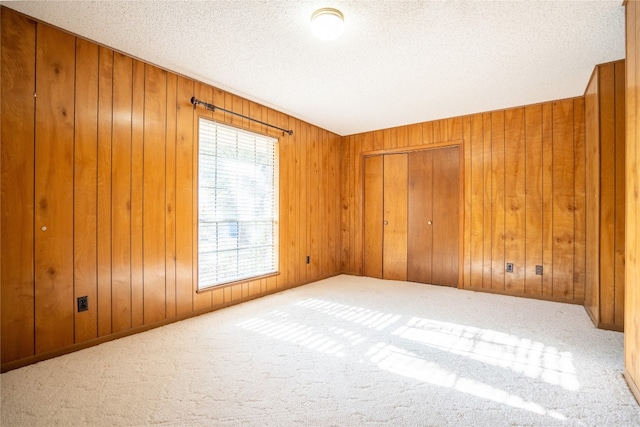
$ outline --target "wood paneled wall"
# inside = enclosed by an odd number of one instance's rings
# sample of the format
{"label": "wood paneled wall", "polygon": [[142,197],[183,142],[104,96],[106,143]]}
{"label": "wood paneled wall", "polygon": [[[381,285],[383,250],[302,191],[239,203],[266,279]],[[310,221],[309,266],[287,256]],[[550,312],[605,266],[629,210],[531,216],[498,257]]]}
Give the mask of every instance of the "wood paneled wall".
{"label": "wood paneled wall", "polygon": [[624,60],[596,66],[585,93],[587,163],[586,167],[587,247],[585,307],[596,326],[603,328],[623,331],[624,324],[625,208],[625,94]]}
{"label": "wood paneled wall", "polygon": [[[342,272],[362,275],[362,152],[435,144],[443,142],[464,140],[464,288],[572,302],[583,303],[585,288],[585,136],[584,97],[578,97],[535,105],[416,124],[343,137],[342,152]],[[505,263],[514,263],[514,273],[505,273]],[[543,276],[536,275],[536,265],[543,266]]]}
{"label": "wood paneled wall", "polygon": [[640,253],[640,235],[638,231],[638,213],[640,209],[640,198],[638,191],[640,180],[640,152],[638,148],[640,140],[640,6],[637,1],[626,1],[626,161],[626,250],[625,285],[625,377],[637,399],[640,403]]}
{"label": "wood paneled wall", "polygon": [[[340,185],[340,137],[329,132],[237,96],[159,68],[1,8],[2,78],[1,214],[2,370],[15,366],[234,303],[338,274],[340,270]],[[280,275],[197,293],[197,146],[198,118],[203,116],[279,138],[280,184]],[[192,96],[256,119],[294,130],[293,137],[227,113],[193,108],[189,101]],[[76,297],[89,296],[89,311],[77,312]]]}

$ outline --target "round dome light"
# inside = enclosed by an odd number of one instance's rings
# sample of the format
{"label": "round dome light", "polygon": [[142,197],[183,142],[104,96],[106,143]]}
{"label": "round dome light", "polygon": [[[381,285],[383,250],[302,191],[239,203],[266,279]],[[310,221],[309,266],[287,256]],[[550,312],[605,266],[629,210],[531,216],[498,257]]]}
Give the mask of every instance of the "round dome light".
{"label": "round dome light", "polygon": [[314,12],[311,17],[311,30],[316,37],[322,40],[328,41],[336,39],[342,35],[344,28],[344,16],[339,10],[332,8],[322,8]]}

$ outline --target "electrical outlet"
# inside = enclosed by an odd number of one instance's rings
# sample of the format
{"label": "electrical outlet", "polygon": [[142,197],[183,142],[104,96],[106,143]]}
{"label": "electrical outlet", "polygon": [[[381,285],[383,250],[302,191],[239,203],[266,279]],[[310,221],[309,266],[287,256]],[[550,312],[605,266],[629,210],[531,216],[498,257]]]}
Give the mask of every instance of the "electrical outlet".
{"label": "electrical outlet", "polygon": [[306,259],[306,264],[310,264],[310,256],[307,256]]}
{"label": "electrical outlet", "polygon": [[77,308],[78,312],[88,311],[88,296],[77,297]]}
{"label": "electrical outlet", "polygon": [[506,266],[506,272],[509,273],[513,273],[514,271],[514,267],[513,263],[507,263]]}
{"label": "electrical outlet", "polygon": [[538,275],[543,275],[543,266],[541,265],[536,265],[535,270],[535,274]]}

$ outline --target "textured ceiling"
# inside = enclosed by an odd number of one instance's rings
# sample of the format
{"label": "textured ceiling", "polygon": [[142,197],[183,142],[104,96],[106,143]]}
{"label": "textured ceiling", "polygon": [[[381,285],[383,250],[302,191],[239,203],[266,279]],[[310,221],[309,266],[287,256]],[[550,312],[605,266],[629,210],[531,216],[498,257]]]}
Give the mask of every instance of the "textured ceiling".
{"label": "textured ceiling", "polygon": [[[5,6],[147,61],[282,111],[341,135],[582,95],[594,66],[601,63],[624,58],[624,10],[621,0],[591,1],[336,1],[277,1],[191,1],[79,2],[75,1],[3,2]],[[342,38],[332,42],[317,41],[309,32],[309,17],[319,7],[336,7],[344,13],[346,27]]]}

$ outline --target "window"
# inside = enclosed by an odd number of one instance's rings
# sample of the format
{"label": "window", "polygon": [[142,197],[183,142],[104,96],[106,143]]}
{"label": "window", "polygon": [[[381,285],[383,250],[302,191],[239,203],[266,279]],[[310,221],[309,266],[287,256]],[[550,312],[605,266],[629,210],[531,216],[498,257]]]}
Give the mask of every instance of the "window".
{"label": "window", "polygon": [[278,266],[278,170],[277,139],[254,133],[200,118],[199,123],[199,142],[198,193],[199,213],[198,226],[199,272],[198,277],[199,289],[276,273]]}

